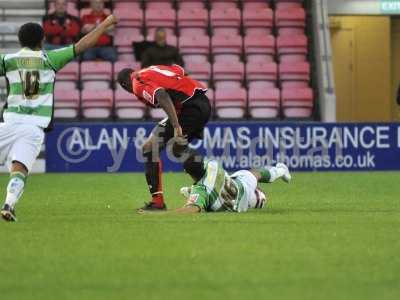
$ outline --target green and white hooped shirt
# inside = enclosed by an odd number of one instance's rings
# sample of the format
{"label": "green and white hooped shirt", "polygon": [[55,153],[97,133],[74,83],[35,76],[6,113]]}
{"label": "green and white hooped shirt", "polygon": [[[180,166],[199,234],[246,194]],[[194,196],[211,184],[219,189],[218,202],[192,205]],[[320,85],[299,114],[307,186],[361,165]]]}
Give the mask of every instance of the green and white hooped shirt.
{"label": "green and white hooped shirt", "polygon": [[8,94],[3,115],[4,122],[14,124],[29,124],[38,126],[44,129],[48,127],[51,122],[53,115],[55,73],[75,58],[74,46],[71,45],[67,47],[49,51],[40,50],[36,51],[26,48],[22,48],[19,52],[12,54],[0,55],[0,76],[5,76],[7,81],[8,90]]}
{"label": "green and white hooped shirt", "polygon": [[[240,202],[243,198],[245,194],[243,184],[238,180],[232,179],[224,169],[216,160],[204,161],[205,174],[196,184],[192,185],[190,194],[186,206],[192,206],[194,205],[198,207],[203,211],[209,212],[214,211],[235,211]],[[233,187],[236,192],[234,198],[232,198],[227,191],[232,189]]]}

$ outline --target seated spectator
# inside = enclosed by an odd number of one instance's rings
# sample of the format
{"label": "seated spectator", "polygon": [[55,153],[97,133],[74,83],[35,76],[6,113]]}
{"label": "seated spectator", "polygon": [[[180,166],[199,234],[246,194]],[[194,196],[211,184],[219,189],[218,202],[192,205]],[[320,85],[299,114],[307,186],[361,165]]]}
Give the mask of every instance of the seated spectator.
{"label": "seated spectator", "polygon": [[49,50],[54,49],[60,48],[73,43],[76,42],[79,37],[80,31],[80,24],[79,19],[71,15],[66,12],[67,6],[67,0],[55,0],[55,12],[49,15],[46,15],[43,19],[43,26],[45,37],[45,48]]}
{"label": "seated spectator", "polygon": [[162,28],[158,28],[155,32],[155,36],[154,38],[155,44],[144,51],[141,57],[142,58],[141,63],[142,68],[147,67],[153,65],[170,65],[177,64],[181,66],[185,66],[183,60],[177,48],[166,43],[166,39],[167,35],[165,30]]}
{"label": "seated spectator", "polygon": [[[96,47],[90,49],[85,52],[82,56],[83,60],[91,60],[102,59],[107,61],[114,62],[117,60],[117,53],[115,49],[112,44],[112,38],[111,34],[112,28],[107,33],[103,34],[99,39]],[[103,0],[91,0],[91,13],[83,16],[81,22],[82,20],[82,33],[85,34],[92,30],[102,21],[108,16],[104,10],[104,4]]]}

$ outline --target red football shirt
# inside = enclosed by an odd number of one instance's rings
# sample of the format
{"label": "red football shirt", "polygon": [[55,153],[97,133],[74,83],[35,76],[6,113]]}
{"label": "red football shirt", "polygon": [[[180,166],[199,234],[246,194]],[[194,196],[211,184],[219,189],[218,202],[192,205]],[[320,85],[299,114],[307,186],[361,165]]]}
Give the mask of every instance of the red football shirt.
{"label": "red football shirt", "polygon": [[186,75],[184,69],[178,65],[168,66],[160,65],[156,65],[134,72],[131,76],[133,92],[138,99],[145,104],[154,108],[159,106],[155,97],[156,91],[163,88],[170,94],[177,95],[171,97],[176,109],[179,109],[181,104],[190,98],[195,94],[196,90],[207,91],[206,87],[199,82]]}

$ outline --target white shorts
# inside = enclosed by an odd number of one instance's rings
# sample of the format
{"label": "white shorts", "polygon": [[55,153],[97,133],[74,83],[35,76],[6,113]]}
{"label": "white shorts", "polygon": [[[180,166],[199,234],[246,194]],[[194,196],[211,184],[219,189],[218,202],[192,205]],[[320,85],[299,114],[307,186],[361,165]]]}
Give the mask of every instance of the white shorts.
{"label": "white shorts", "polygon": [[251,204],[255,198],[255,193],[257,186],[257,179],[250,171],[246,170],[241,170],[236,172],[231,175],[231,178],[233,178],[240,182],[243,186],[244,188],[244,192],[243,196],[239,199],[238,198],[239,203],[236,207],[236,211],[240,212],[244,212],[248,210],[248,209],[253,206]]}
{"label": "white shorts", "polygon": [[44,133],[43,129],[35,125],[21,124],[16,124],[0,123],[0,164],[9,163],[13,161],[17,161],[25,165],[29,172],[31,171],[33,165],[40,152],[44,139]]}

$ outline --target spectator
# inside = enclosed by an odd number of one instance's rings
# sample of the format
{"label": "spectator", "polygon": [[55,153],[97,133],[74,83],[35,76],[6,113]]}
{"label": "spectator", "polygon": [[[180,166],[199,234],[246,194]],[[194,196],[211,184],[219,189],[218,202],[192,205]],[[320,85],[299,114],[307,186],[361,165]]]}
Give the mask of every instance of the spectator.
{"label": "spectator", "polygon": [[[117,60],[117,54],[115,49],[112,45],[112,38],[111,34],[112,28],[104,34],[99,38],[98,42],[94,48],[90,49],[83,54],[83,60],[89,60],[102,59],[107,61],[114,62]],[[83,16],[82,19],[82,33],[85,34],[89,32],[105,19],[109,16],[105,13],[103,0],[91,0],[91,13]]]}
{"label": "spectator", "polygon": [[55,12],[49,15],[46,15],[43,19],[43,27],[45,35],[45,48],[49,50],[60,48],[73,43],[77,41],[80,33],[80,24],[79,19],[71,15],[66,12],[67,6],[67,0],[55,0]]}
{"label": "spectator", "polygon": [[141,64],[143,68],[153,65],[170,65],[177,64],[183,67],[184,63],[182,58],[177,48],[166,43],[166,39],[167,35],[165,29],[159,27],[155,32],[155,36],[154,38],[155,44],[144,51],[142,55],[142,59]]}

